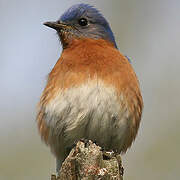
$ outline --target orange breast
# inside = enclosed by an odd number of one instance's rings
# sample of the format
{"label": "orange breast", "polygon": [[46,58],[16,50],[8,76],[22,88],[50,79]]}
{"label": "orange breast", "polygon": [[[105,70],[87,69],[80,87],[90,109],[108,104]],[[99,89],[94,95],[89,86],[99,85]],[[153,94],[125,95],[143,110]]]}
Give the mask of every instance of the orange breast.
{"label": "orange breast", "polygon": [[89,80],[97,81],[103,81],[106,86],[110,85],[116,89],[117,96],[119,96],[119,103],[124,103],[120,100],[120,96],[122,92],[125,97],[128,104],[129,109],[133,116],[133,120],[132,133],[127,138],[127,142],[124,148],[125,151],[131,144],[137,133],[141,116],[142,111],[143,103],[139,87],[139,83],[131,65],[125,56],[122,55],[118,50],[113,47],[113,45],[103,40],[82,39],[78,40],[74,40],[71,46],[67,49],[63,50],[62,54],[60,58],[49,75],[48,81],[45,89],[43,93],[39,104],[40,108],[39,114],[37,118],[41,135],[46,142],[49,131],[45,124],[43,120],[44,107],[55,97],[60,89],[63,90],[73,87],[77,87]]}

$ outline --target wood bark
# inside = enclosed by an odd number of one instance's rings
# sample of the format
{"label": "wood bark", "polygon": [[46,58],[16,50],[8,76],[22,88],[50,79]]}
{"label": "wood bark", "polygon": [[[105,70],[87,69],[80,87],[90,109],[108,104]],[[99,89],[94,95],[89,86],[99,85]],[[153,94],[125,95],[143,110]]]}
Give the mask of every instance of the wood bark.
{"label": "wood bark", "polygon": [[59,178],[54,175],[51,176],[51,180],[123,180],[123,170],[122,163],[120,155],[115,154],[117,153],[111,152],[103,151],[101,147],[97,146],[96,144],[91,141],[78,141],[75,147],[73,148],[68,156],[63,163],[61,169],[59,173]]}

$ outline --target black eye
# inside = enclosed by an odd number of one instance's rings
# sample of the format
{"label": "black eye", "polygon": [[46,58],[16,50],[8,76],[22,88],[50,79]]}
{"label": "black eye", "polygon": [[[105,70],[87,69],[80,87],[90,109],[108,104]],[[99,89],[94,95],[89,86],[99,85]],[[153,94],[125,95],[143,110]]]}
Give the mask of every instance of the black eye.
{"label": "black eye", "polygon": [[83,18],[81,18],[81,20],[80,18],[78,22],[80,26],[86,26],[88,23],[87,19]]}

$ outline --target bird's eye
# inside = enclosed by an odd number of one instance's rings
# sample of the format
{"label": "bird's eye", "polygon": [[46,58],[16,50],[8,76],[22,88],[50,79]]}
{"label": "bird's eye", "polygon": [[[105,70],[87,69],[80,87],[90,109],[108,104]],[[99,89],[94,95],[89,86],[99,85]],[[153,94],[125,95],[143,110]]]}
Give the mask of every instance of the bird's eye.
{"label": "bird's eye", "polygon": [[81,20],[80,18],[78,22],[80,26],[86,26],[88,23],[87,19],[83,18],[81,18]]}

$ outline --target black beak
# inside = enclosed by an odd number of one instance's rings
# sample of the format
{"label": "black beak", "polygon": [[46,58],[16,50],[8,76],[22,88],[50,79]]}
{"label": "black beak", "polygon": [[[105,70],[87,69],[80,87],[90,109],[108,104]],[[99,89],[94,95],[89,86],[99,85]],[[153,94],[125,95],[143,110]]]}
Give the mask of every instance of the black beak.
{"label": "black beak", "polygon": [[61,22],[47,22],[43,23],[44,25],[54,29],[57,30],[65,29],[69,29],[71,26],[68,25]]}

